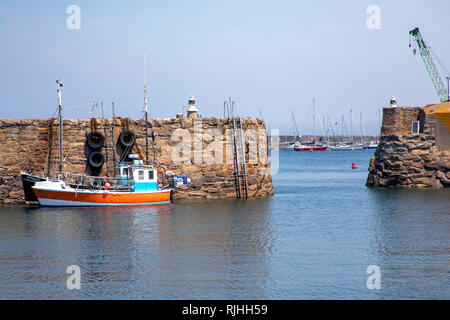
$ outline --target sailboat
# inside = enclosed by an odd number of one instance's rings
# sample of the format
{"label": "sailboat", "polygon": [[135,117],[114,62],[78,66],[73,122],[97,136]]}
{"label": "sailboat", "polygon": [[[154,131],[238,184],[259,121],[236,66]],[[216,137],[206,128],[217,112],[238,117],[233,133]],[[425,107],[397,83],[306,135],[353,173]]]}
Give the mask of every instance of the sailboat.
{"label": "sailboat", "polygon": [[313,141],[311,142],[299,142],[294,146],[294,150],[297,151],[325,151],[329,148],[328,147],[327,145],[318,144],[316,141],[315,126],[315,99],[313,99]]}
{"label": "sailboat", "polygon": [[372,149],[377,149],[378,146],[378,142],[375,138],[375,141],[372,140],[368,142],[368,141],[365,140],[365,137],[362,116],[362,111],[360,114],[360,124],[361,136],[363,143],[363,149],[367,150]]}
{"label": "sailboat", "polygon": [[350,110],[351,118],[351,140],[349,141],[344,141],[344,127],[345,129],[347,137],[348,135],[347,127],[344,119],[344,115],[341,116],[342,136],[342,141],[332,146],[330,146],[330,151],[347,151],[362,150],[364,146],[354,144],[353,130],[352,121],[352,110]]}
{"label": "sailboat", "polygon": [[[172,199],[173,188],[178,186],[179,177],[170,172],[159,171],[152,166],[148,166],[148,148],[146,148],[147,159],[145,164],[135,154],[127,153],[115,166],[115,178],[109,178],[72,174],[63,172],[63,136],[61,90],[63,83],[57,79],[57,89],[59,105],[59,171],[57,177],[39,176],[26,173],[21,174],[27,204],[37,204],[41,206],[52,206],[76,207],[142,205],[169,204]],[[130,152],[137,136],[129,130],[129,140],[125,143]],[[147,114],[147,100],[145,96],[145,111]],[[188,183],[187,177],[183,177],[183,183]]]}
{"label": "sailboat", "polygon": [[293,132],[294,140],[286,145],[284,149],[294,149],[294,148],[296,144],[300,139],[300,137],[297,125],[295,120],[294,111],[292,111]]}

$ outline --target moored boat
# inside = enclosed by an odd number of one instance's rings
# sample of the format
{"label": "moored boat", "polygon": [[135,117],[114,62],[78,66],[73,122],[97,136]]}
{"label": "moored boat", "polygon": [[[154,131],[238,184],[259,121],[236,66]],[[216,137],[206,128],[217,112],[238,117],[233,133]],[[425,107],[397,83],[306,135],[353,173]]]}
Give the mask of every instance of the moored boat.
{"label": "moored boat", "polygon": [[378,145],[378,143],[376,142],[372,142],[364,146],[364,149],[377,149]]}
{"label": "moored boat", "polygon": [[295,143],[294,148],[295,151],[326,151],[328,148],[328,146],[321,143],[316,143],[315,122],[315,100],[314,98],[312,103],[313,115],[313,141],[311,142],[299,142]]}
{"label": "moored boat", "polygon": [[41,206],[113,206],[136,205],[151,205],[168,204],[171,200],[172,189],[169,189],[167,184],[158,183],[157,173],[156,169],[130,165],[121,165],[118,170],[122,175],[118,176],[111,180],[105,179],[99,179],[88,181],[85,180],[84,183],[68,184],[61,179],[36,182],[32,188]]}
{"label": "moored boat", "polygon": [[318,146],[310,145],[312,146],[304,145],[296,145],[295,147],[294,145],[294,150],[297,151],[326,151],[328,148],[328,146]]}
{"label": "moored boat", "polygon": [[36,183],[42,181],[46,181],[46,178],[39,176],[23,172],[21,174],[21,178],[24,192],[25,200],[26,204],[30,206],[38,206],[39,204],[38,198],[36,196],[32,188]]}
{"label": "moored boat", "polygon": [[345,144],[340,144],[332,146],[329,147],[330,151],[350,151],[359,150],[363,150],[363,146],[359,145]]}
{"label": "moored boat", "polygon": [[[148,142],[146,142],[146,165],[143,164],[143,160],[138,160],[138,154],[131,154],[137,135],[131,131],[124,130],[119,136],[114,152],[120,155],[119,162],[114,164],[114,177],[108,177],[108,172],[104,172],[106,176],[101,176],[101,169],[105,158],[101,152],[105,139],[102,134],[96,131],[86,134],[85,154],[87,157],[86,174],[76,174],[63,172],[63,165],[65,157],[63,155],[63,137],[61,91],[63,84],[58,78],[57,83],[59,118],[59,170],[51,175],[36,175],[22,172],[21,176],[26,202],[30,205],[53,206],[110,206],[167,204],[171,203],[173,188],[189,183],[189,179],[184,176],[175,176],[173,172],[158,169],[149,165],[148,154]],[[148,138],[148,120],[146,122],[146,141]],[[157,163],[154,157],[153,164]],[[146,120],[147,120],[147,107],[146,110]]]}

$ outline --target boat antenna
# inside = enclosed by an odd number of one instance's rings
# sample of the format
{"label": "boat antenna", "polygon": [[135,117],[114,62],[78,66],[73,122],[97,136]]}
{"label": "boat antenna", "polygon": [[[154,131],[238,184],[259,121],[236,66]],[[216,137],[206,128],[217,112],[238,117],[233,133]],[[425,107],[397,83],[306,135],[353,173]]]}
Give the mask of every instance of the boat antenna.
{"label": "boat antenna", "polygon": [[362,112],[360,112],[360,122],[361,136],[363,143],[366,144],[365,137],[365,135],[363,127]]}
{"label": "boat antenna", "polygon": [[148,151],[148,112],[147,93],[147,56],[145,52],[144,55],[144,103],[145,119],[146,128],[145,126],[146,149],[146,165],[150,164],[149,163]]}
{"label": "boat antenna", "polygon": [[60,174],[62,174],[63,168],[63,133],[62,112],[62,104],[61,93],[61,89],[64,85],[60,79],[56,80],[57,86],[58,102],[59,122],[59,170]]}
{"label": "boat antenna", "polygon": [[[112,104],[112,145],[114,146],[115,133],[115,122],[116,118],[115,109],[115,105],[113,101]],[[113,163],[115,166],[116,158],[116,151],[115,147],[114,147],[113,152]]]}

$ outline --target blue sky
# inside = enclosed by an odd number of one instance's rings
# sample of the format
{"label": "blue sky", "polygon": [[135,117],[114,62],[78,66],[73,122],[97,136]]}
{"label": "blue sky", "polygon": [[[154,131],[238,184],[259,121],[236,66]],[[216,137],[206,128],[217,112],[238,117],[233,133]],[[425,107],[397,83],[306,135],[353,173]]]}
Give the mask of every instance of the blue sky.
{"label": "blue sky", "polygon": [[[223,114],[223,101],[230,96],[237,100],[240,116],[259,116],[260,110],[270,128],[279,128],[281,133],[292,133],[291,111],[294,110],[302,135],[312,132],[311,102],[315,97],[321,117],[329,115],[333,121],[338,121],[343,113],[349,123],[349,110],[353,109],[354,123],[358,123],[361,111],[367,133],[378,133],[378,109],[388,105],[390,96],[395,95],[400,105],[419,106],[438,102],[438,98],[421,58],[412,54],[408,44],[408,31],[417,25],[441,60],[450,68],[450,37],[449,1],[275,1],[196,0],[192,1],[30,1],[18,0],[0,2],[0,78],[1,118],[50,117],[56,108],[56,80],[60,75],[64,83],[63,106],[86,105],[78,108],[68,108],[65,113],[66,118],[86,118],[92,101],[105,102],[105,115],[111,116],[111,102],[115,102],[118,115],[141,118],[143,107],[144,51],[148,56],[149,109],[152,117],[173,117],[186,105],[190,93],[196,97],[199,110],[204,116],[219,116]],[[67,7],[73,4],[81,8],[81,30],[70,30],[66,27]],[[368,6],[374,4],[381,8],[381,30],[369,30],[366,25]]]}

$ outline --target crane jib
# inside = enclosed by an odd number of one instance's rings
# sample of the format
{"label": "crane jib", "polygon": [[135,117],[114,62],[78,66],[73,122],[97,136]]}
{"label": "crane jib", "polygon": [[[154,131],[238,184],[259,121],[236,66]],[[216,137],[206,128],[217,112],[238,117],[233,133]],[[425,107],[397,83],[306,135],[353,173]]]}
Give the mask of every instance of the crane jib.
{"label": "crane jib", "polygon": [[[441,102],[450,101],[448,83],[446,89],[442,79],[442,78],[437,68],[433,58],[431,48],[427,46],[425,39],[422,36],[418,28],[416,28],[410,31],[410,35],[412,35],[416,41],[421,55],[426,68]],[[439,60],[437,56],[436,57],[437,61],[445,72],[448,73],[448,72],[444,65]],[[449,81],[450,77],[448,76],[446,81]],[[414,48],[413,50],[414,54],[416,52]]]}
{"label": "crane jib", "polygon": [[[422,50],[422,45],[420,40],[418,38],[417,42],[420,50],[421,48]],[[425,47],[424,44],[423,47]]]}

